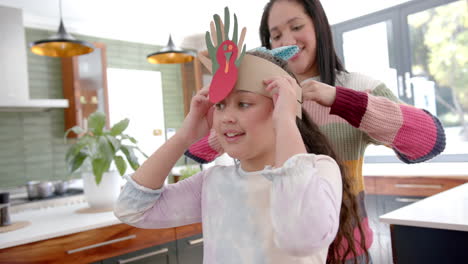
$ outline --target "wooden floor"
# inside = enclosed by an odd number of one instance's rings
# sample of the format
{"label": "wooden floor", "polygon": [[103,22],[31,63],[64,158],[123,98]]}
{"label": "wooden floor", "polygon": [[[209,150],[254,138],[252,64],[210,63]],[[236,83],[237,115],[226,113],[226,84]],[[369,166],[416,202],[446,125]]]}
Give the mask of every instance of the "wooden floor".
{"label": "wooden floor", "polygon": [[374,241],[372,247],[370,248],[370,252],[369,252],[373,261],[373,264],[393,264],[392,257],[392,253],[390,236],[374,234]]}

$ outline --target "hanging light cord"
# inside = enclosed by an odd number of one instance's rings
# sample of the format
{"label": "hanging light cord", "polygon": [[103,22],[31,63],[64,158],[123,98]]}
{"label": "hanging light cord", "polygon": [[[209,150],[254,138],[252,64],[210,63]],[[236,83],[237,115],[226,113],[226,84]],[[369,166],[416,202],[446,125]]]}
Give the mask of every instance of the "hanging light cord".
{"label": "hanging light cord", "polygon": [[60,17],[60,21],[62,21],[62,0],[59,0],[59,7]]}

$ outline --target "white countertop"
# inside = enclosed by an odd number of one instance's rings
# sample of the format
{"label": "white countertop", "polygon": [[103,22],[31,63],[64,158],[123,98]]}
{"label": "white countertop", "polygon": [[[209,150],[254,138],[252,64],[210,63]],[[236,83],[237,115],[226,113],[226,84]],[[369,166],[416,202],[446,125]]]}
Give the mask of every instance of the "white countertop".
{"label": "white countertop", "polygon": [[0,249],[6,248],[52,238],[75,233],[121,223],[114,215],[112,211],[97,213],[78,213],[77,210],[83,209],[88,207],[87,202],[75,204],[45,208],[34,210],[29,210],[22,212],[11,214],[11,221],[30,221],[31,225],[17,230],[4,233],[0,233]]}
{"label": "white countertop", "polygon": [[433,228],[468,232],[468,183],[464,184],[409,205],[386,214],[380,217],[380,221],[389,224],[411,226]]}
{"label": "white countertop", "polygon": [[415,177],[419,176],[426,177],[442,177],[447,176],[451,178],[468,178],[468,162],[430,162],[410,164],[398,163],[365,163],[363,166],[363,176],[387,176],[410,177]]}

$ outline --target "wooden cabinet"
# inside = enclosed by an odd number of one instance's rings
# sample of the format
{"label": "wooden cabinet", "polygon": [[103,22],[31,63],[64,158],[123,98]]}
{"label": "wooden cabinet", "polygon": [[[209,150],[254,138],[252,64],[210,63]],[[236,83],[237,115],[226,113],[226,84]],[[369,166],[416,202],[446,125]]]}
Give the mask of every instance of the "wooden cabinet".
{"label": "wooden cabinet", "polygon": [[405,177],[383,176],[364,176],[365,184],[366,194],[391,195],[418,196],[427,197],[447,190],[462,184],[468,181],[468,177],[466,178],[431,177]]}
{"label": "wooden cabinet", "polygon": [[176,228],[177,248],[177,259],[179,264],[203,264],[203,248],[202,225],[199,223],[195,224],[184,226]]}
{"label": "wooden cabinet", "polygon": [[178,264],[203,264],[203,238],[201,234],[193,236],[186,238],[177,240],[177,256]]}
{"label": "wooden cabinet", "polygon": [[[104,43],[93,43],[96,48],[92,53],[84,55],[67,58],[62,58],[62,77],[64,97],[69,100],[69,108],[65,108],[65,130],[66,130],[76,125],[85,126],[84,121],[89,115],[97,110],[109,114],[108,106],[107,77],[106,49]],[[68,137],[76,137],[75,133],[70,133]]]}
{"label": "wooden cabinet", "polygon": [[0,263],[10,264],[19,263],[65,263],[69,264],[78,263],[92,263],[128,253],[171,242],[175,240],[175,228],[163,229],[141,229],[129,226],[124,224],[110,226],[46,240],[5,249],[0,252]]}
{"label": "wooden cabinet", "polygon": [[104,264],[115,263],[153,263],[157,264],[202,263],[203,253],[203,244],[201,238],[201,223],[174,228],[160,229],[142,229],[123,224],[118,224],[105,227],[36,242],[0,250],[0,264],[65,263],[69,264],[78,263],[100,263]]}

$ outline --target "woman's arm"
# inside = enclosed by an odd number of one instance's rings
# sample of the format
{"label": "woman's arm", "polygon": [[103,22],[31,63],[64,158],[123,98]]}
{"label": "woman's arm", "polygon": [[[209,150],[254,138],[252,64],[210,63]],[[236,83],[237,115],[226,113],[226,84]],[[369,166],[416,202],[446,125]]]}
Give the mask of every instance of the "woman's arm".
{"label": "woman's arm", "polygon": [[307,256],[329,246],[335,238],[339,225],[339,218],[342,195],[341,173],[338,166],[332,158],[323,155],[305,154],[298,154],[286,161],[283,167],[265,172],[265,176],[272,181],[271,200],[271,215],[275,236],[275,243],[290,254],[296,256]]}
{"label": "woman's arm", "polygon": [[336,87],[336,99],[331,107],[330,114],[335,114],[345,119],[352,125],[367,133],[373,139],[381,144],[391,146],[401,160],[407,163],[415,163],[428,160],[440,154],[445,149],[445,132],[439,120],[427,111],[393,101],[388,98],[392,98],[396,99],[388,88],[381,84],[369,93],[363,92],[341,87]]}
{"label": "woman's arm", "polygon": [[[310,79],[301,83],[304,100],[312,100],[326,107],[331,107],[330,114],[339,116],[344,119],[351,125],[366,133],[374,143],[386,145],[392,147],[400,159],[407,163],[414,163],[428,160],[440,154],[445,149],[445,132],[439,120],[428,112],[408,105],[402,104],[384,84],[370,79],[365,76],[357,74],[349,74],[345,75],[346,85],[353,86],[346,88],[339,86],[335,87]],[[366,92],[353,90],[357,88],[361,90],[366,90]]]}
{"label": "woman's arm", "polygon": [[224,153],[224,151],[221,146],[217,138],[215,131],[212,129],[208,134],[198,141],[190,146],[185,152],[184,155],[198,162],[203,164],[211,162]]}

